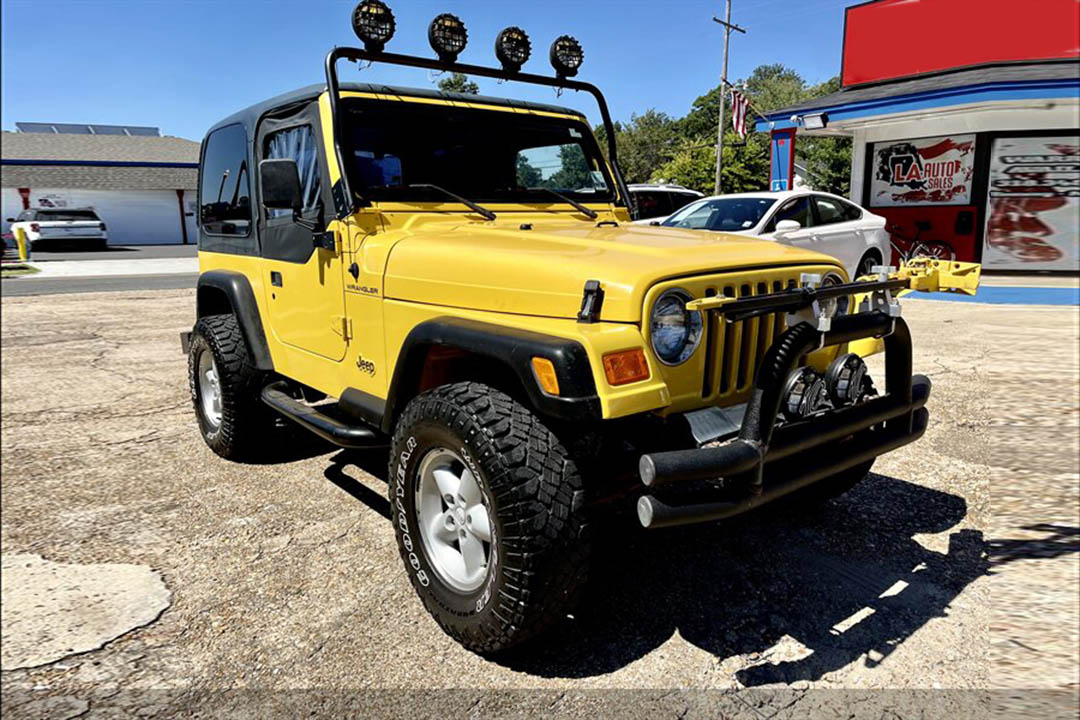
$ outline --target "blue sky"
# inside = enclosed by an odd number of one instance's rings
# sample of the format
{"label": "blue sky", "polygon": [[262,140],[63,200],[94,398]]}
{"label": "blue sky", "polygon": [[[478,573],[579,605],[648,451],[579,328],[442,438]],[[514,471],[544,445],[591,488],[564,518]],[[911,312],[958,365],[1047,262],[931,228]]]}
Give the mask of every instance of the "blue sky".
{"label": "blue sky", "polygon": [[[210,124],[239,108],[302,85],[322,81],[322,60],[332,45],[359,45],[348,24],[354,1],[292,0],[3,0],[2,7],[2,43],[0,127],[12,131],[16,121],[154,125],[167,134],[199,140]],[[430,55],[425,32],[430,19],[440,12],[454,12],[465,21],[471,41],[460,59],[465,62],[494,66],[493,40],[500,28],[517,24],[531,34],[534,49],[526,70],[548,75],[547,47],[556,36],[569,32],[582,42],[586,55],[580,78],[601,86],[617,120],[653,107],[677,117],[685,113],[694,99],[719,83],[723,30],[709,18],[723,13],[723,0],[547,0],[540,2],[497,0],[386,0],[397,17],[398,31],[388,48],[399,53]],[[734,0],[732,20],[750,30],[747,35],[732,34],[728,77],[744,77],[758,64],[781,62],[798,70],[809,82],[819,82],[839,73],[843,9],[858,0]],[[589,98],[566,94],[557,101],[551,89],[477,79],[484,93],[569,105],[581,109],[595,122],[600,120]],[[345,62],[339,69],[342,80],[366,80],[414,86],[433,86],[435,81],[422,71],[378,65],[359,72]]]}

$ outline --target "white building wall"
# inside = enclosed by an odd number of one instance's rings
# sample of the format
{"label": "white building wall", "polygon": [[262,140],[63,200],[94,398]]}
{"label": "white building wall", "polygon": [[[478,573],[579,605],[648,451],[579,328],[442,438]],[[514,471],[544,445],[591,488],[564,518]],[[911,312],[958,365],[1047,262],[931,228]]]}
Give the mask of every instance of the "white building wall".
{"label": "white building wall", "polygon": [[[181,244],[183,240],[179,205],[176,190],[92,190],[53,188],[31,188],[30,197],[31,207],[61,206],[66,207],[92,207],[106,224],[110,245]],[[0,194],[2,201],[3,232],[9,232],[7,218],[16,216],[22,209],[22,199],[16,188],[5,187]],[[195,190],[185,191],[186,222],[189,243],[196,243],[195,210]]]}
{"label": "white building wall", "polygon": [[853,135],[853,143],[850,198],[859,203],[863,197],[866,150],[870,143],[927,137],[974,133],[1016,131],[1028,130],[1034,131],[1080,128],[1080,104],[1076,101],[1024,101],[966,105],[852,121],[834,126]]}

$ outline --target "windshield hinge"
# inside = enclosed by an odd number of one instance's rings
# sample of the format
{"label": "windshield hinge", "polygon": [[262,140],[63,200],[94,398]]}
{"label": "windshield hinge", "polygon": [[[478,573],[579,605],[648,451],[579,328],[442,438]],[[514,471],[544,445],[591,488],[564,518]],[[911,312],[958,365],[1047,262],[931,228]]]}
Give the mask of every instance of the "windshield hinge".
{"label": "windshield hinge", "polygon": [[352,336],[352,324],[351,319],[341,315],[333,315],[331,318],[331,327],[334,332],[339,335],[345,340],[349,340]]}
{"label": "windshield hinge", "polygon": [[598,280],[589,280],[585,283],[581,307],[577,319],[578,323],[593,323],[599,321],[604,297],[604,292]]}

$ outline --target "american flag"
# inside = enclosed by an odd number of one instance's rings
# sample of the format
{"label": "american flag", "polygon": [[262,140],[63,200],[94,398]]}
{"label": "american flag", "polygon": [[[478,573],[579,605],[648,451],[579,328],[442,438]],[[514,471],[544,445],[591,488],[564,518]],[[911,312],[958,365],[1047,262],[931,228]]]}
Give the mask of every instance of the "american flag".
{"label": "american flag", "polygon": [[747,127],[746,123],[748,107],[749,103],[747,97],[735,90],[731,90],[732,117],[732,122],[735,132],[744,140],[747,134]]}

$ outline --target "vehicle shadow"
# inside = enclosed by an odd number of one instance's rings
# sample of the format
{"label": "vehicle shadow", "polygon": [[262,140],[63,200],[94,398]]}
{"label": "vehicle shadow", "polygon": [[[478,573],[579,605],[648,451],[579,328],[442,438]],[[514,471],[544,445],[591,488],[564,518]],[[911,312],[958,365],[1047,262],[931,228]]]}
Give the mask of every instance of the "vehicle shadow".
{"label": "vehicle shadow", "polygon": [[[543,640],[491,659],[512,669],[544,677],[578,678],[610,673],[647,655],[676,634],[719,659],[758,653],[756,663],[735,672],[744,687],[818,679],[861,658],[867,667],[877,665],[929,620],[946,615],[950,602],[971,582],[990,571],[989,545],[978,530],[963,529],[950,533],[945,553],[926,548],[914,536],[947,532],[967,516],[965,499],[889,476],[872,474],[851,491],[817,509],[799,513],[767,507],[727,522],[656,531],[643,531],[631,514],[605,514],[596,525],[592,572],[583,602],[568,621],[546,634]],[[385,518],[391,513],[385,496],[356,481],[345,469],[351,464],[386,482],[388,452],[384,450],[342,451],[331,457],[325,476],[331,482]],[[1023,555],[1027,550],[1015,544],[998,548],[1004,554]],[[786,635],[784,658],[773,650]]]}
{"label": "vehicle shadow", "polygon": [[[950,602],[972,581],[988,571],[987,546],[980,531],[965,529],[950,534],[946,554],[927,549],[912,537],[920,533],[943,533],[965,518],[965,499],[891,477],[872,474],[853,490],[809,514],[797,515],[768,509],[718,524],[648,532],[624,524],[603,529],[596,549],[589,593],[575,617],[534,647],[498,660],[516,670],[546,677],[585,677],[611,672],[639,659],[665,642],[675,633],[721,660],[758,653],[756,664],[740,669],[735,676],[744,687],[818,679],[865,656],[866,666],[877,665],[927,621],[945,615]],[[784,652],[774,649],[783,638]]]}

